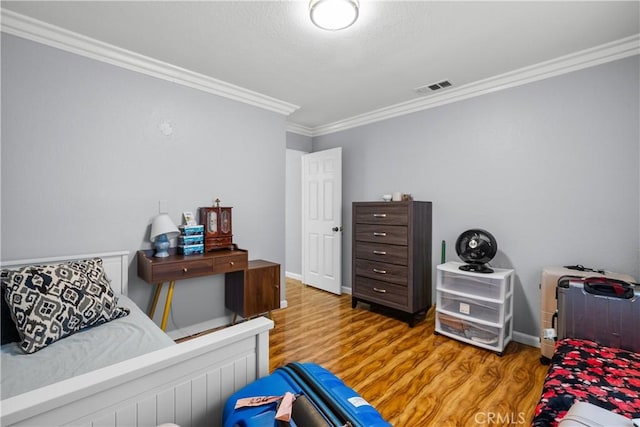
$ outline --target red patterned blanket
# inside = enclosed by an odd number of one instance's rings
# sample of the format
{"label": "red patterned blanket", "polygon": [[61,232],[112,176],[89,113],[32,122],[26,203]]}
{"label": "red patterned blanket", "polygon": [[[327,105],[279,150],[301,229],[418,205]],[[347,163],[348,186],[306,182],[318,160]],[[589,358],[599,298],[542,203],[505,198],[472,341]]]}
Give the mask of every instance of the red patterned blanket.
{"label": "red patterned blanket", "polygon": [[585,401],[630,418],[640,418],[640,354],[610,347],[601,346],[592,341],[567,338],[558,342],[544,384],[541,399],[535,410],[532,426],[538,427],[549,426],[557,426],[568,410],[575,401]]}

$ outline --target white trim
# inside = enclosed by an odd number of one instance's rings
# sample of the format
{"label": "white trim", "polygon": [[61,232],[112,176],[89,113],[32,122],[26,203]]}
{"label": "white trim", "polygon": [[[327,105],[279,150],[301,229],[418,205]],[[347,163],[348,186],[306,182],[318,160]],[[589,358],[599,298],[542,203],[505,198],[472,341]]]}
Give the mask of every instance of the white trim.
{"label": "white trim", "polygon": [[286,270],[285,275],[286,277],[300,281],[302,281],[302,275],[297,273],[294,273],[287,271]]}
{"label": "white trim", "polygon": [[561,57],[461,86],[448,89],[431,96],[400,103],[325,125],[311,128],[312,137],[328,134],[435,107],[505,89],[522,85],[627,57],[640,54],[640,33],[632,36]]}
{"label": "white trim", "polygon": [[513,341],[534,347],[539,348],[541,347],[539,337],[526,334],[520,332],[514,331],[513,334]]}
{"label": "white trim", "polygon": [[299,108],[299,106],[274,98],[213,78],[108,44],[20,14],[2,8],[1,12],[2,32],[37,42],[133,71],[141,73],[195,89],[279,113],[287,116]]}
{"label": "white trim", "polygon": [[305,136],[310,137],[314,136],[313,132],[313,128],[308,127],[294,123],[288,122],[286,126],[286,131],[289,132],[294,133]]}

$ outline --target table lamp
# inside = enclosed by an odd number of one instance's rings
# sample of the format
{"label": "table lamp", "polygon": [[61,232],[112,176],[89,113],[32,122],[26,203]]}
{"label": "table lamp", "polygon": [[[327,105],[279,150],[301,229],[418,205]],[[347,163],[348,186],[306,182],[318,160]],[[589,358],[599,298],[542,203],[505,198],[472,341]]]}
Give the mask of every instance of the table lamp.
{"label": "table lamp", "polygon": [[169,239],[178,235],[179,235],[179,230],[167,214],[160,214],[154,218],[151,226],[150,241],[154,243],[156,251],[155,257],[169,257],[168,249],[170,245]]}

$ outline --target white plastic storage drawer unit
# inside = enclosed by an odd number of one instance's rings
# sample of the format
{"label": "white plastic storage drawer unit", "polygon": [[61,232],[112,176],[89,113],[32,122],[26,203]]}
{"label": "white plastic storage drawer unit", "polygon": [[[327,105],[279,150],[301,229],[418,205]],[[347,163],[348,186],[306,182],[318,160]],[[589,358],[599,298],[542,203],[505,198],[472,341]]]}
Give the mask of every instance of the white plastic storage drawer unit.
{"label": "white plastic storage drawer unit", "polygon": [[461,262],[449,262],[437,266],[436,319],[436,334],[441,334],[481,347],[494,351],[501,355],[512,337],[513,297],[513,290],[514,270],[495,268],[493,273],[486,274],[460,270]]}

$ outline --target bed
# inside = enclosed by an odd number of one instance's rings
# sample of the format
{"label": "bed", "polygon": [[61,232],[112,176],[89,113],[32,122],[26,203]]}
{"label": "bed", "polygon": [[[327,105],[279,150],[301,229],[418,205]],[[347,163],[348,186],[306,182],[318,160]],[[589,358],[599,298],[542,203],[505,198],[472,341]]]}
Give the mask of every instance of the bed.
{"label": "bed", "polygon": [[[0,426],[25,425],[148,426],[174,422],[182,427],[203,425],[220,426],[222,409],[227,398],[243,386],[268,373],[268,334],[273,325],[271,320],[262,317],[242,323],[178,344],[174,343],[127,298],[128,282],[128,252],[112,252],[76,256],[1,262],[3,270],[35,265],[52,265],[75,260],[99,259],[110,282],[111,288],[117,297],[119,309],[128,309],[129,313],[102,324],[85,329],[28,354],[23,353],[16,343],[2,344],[2,399],[0,403]],[[109,340],[115,358],[104,357],[104,351],[97,346],[107,336],[121,337],[115,341]],[[94,361],[95,365],[85,363],[90,359]]]}
{"label": "bed", "polygon": [[604,346],[590,340],[571,338],[564,338],[557,343],[543,387],[542,396],[535,410],[532,425],[536,427],[556,426],[575,402],[586,402],[632,419],[640,418],[640,353]]}

